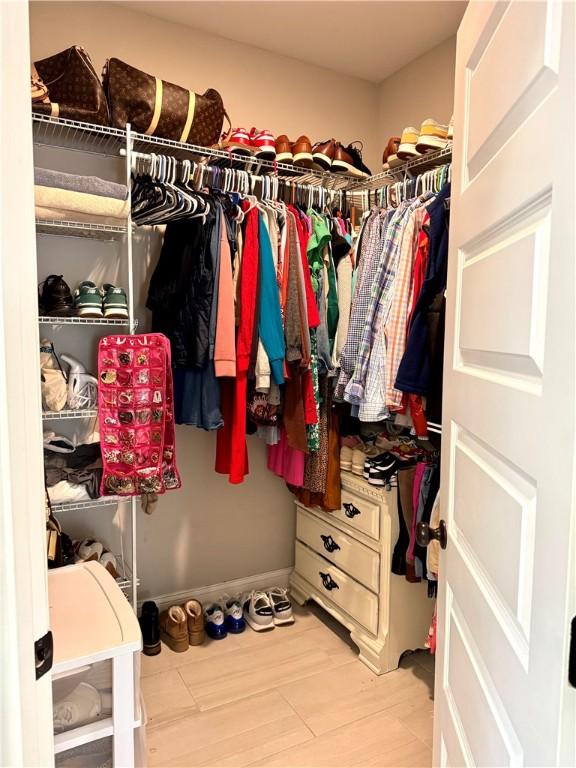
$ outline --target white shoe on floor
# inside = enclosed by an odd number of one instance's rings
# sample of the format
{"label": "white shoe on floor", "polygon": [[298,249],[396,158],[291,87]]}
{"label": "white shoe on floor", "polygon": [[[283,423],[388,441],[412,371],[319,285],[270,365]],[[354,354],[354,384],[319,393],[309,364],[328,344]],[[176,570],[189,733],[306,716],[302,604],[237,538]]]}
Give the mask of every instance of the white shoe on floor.
{"label": "white shoe on floor", "polygon": [[81,726],[96,720],[103,714],[103,703],[101,694],[97,689],[88,683],[82,682],[62,700],[54,703],[53,711],[54,731],[60,732]]}
{"label": "white shoe on floor", "polygon": [[274,623],[276,625],[282,625],[291,624],[295,621],[292,610],[292,604],[288,596],[288,591],[286,588],[274,587],[267,591],[268,596],[272,607]]}
{"label": "white shoe on floor", "polygon": [[243,613],[246,621],[252,629],[258,632],[275,628],[274,615],[270,597],[264,592],[255,590],[242,596]]}

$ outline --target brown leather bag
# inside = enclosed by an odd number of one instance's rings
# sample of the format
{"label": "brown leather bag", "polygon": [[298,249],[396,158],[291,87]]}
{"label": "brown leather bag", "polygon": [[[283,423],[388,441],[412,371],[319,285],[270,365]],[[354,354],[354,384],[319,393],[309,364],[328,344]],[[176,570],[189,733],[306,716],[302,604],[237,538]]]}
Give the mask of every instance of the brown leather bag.
{"label": "brown leather bag", "polygon": [[109,125],[109,110],[101,82],[86,51],[81,46],[74,46],[48,58],[35,62],[35,67],[39,76],[49,91],[49,100],[32,104],[33,112],[102,125]]}
{"label": "brown leather bag", "polygon": [[116,58],[111,58],[106,63],[103,74],[104,86],[110,107],[112,126],[123,128],[127,122],[137,132],[171,140],[204,146],[212,146],[220,138],[226,113],[221,95],[215,89],[209,89],[203,94],[197,94],[187,89],[160,79],[135,68]]}

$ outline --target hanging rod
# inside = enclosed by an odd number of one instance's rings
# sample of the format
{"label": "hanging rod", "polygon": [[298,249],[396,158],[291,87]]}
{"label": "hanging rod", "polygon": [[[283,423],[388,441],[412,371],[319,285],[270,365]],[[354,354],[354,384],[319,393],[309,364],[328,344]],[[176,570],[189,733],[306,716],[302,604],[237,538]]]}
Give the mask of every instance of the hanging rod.
{"label": "hanging rod", "polygon": [[[211,166],[221,169],[230,168],[234,170],[243,170],[253,176],[274,175],[283,180],[293,183],[321,186],[329,190],[338,191],[346,191],[351,185],[357,181],[356,177],[345,174],[334,174],[293,166],[286,163],[278,163],[222,150],[210,148],[200,148],[191,146],[191,151],[186,153],[178,152],[169,154],[179,160],[189,159],[201,165]],[[140,159],[150,159],[152,154],[166,154],[160,151],[152,152],[143,152],[139,150],[132,151],[132,157]],[[120,148],[119,152],[121,156],[125,156],[126,148]],[[197,152],[202,149],[204,153]]]}
{"label": "hanging rod", "polygon": [[434,151],[407,161],[401,165],[372,176],[368,179],[352,184],[347,191],[352,192],[358,192],[377,189],[399,180],[402,176],[407,175],[410,177],[436,168],[450,162],[452,157],[452,144],[443,149]]}

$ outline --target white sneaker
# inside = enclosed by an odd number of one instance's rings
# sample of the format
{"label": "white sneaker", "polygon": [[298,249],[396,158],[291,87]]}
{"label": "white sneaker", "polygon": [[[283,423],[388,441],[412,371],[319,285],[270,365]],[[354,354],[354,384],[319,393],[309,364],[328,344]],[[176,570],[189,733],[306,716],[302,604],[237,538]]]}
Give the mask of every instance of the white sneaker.
{"label": "white sneaker", "polygon": [[286,588],[274,587],[267,592],[272,607],[274,623],[276,625],[282,625],[291,624],[295,621],[292,610],[292,605],[287,593],[289,592]]}
{"label": "white sneaker", "polygon": [[104,706],[102,697],[99,691],[90,684],[82,682],[62,700],[54,703],[53,711],[54,731],[60,732],[81,726],[94,721],[104,714]]}
{"label": "white sneaker", "polygon": [[264,592],[255,590],[242,596],[242,601],[244,618],[253,630],[258,631],[262,631],[275,628],[274,617],[272,605],[269,596]]}

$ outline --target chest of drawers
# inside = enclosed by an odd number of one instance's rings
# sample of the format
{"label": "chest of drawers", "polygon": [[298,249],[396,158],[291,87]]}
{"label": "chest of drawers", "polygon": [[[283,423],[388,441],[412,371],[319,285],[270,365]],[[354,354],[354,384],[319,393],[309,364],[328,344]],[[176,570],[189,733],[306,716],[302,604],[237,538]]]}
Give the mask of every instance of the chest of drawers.
{"label": "chest of drawers", "polygon": [[359,649],[359,657],[376,675],[397,669],[402,652],[423,647],[430,624],[434,605],[427,595],[426,583],[408,583],[405,578],[391,573],[392,552],[398,536],[398,519],[396,489],[384,491],[349,473],[342,472],[342,508],[330,513],[296,503],[297,521],[295,551],[295,567],[290,581],[291,593],[296,602],[303,604],[312,598],[350,631],[352,639]]}

